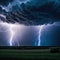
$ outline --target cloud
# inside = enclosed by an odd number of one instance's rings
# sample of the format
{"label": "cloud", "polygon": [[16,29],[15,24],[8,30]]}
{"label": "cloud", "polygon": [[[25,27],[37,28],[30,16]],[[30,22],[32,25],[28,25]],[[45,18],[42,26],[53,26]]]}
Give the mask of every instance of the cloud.
{"label": "cloud", "polygon": [[[3,2],[2,0],[2,4],[0,1],[0,8],[1,6],[2,10],[5,10],[7,12],[15,10],[14,9],[14,7],[18,7],[16,8],[17,10],[22,3],[25,3],[30,0],[6,0],[8,1],[4,0]],[[5,2],[4,3],[4,1],[5,1]]]}
{"label": "cloud", "polygon": [[[7,12],[10,12],[11,11],[12,13],[8,13],[6,14],[7,21],[11,22],[10,21],[16,21],[16,22],[22,23],[22,24],[26,24],[26,25],[43,25],[43,24],[54,23],[54,22],[60,22],[60,8],[59,8],[60,4],[59,3],[60,3],[60,1],[59,0],[46,0],[46,1],[45,0],[13,0],[14,1],[8,4],[8,5],[3,7],[3,6],[1,6],[3,9],[5,9]],[[29,1],[28,3],[27,1]],[[15,12],[14,12],[15,9]],[[27,2],[27,3],[26,2]],[[17,11],[18,10],[18,11]]]}
{"label": "cloud", "polygon": [[0,0],[0,5],[6,6],[7,5],[13,1],[14,0]]}

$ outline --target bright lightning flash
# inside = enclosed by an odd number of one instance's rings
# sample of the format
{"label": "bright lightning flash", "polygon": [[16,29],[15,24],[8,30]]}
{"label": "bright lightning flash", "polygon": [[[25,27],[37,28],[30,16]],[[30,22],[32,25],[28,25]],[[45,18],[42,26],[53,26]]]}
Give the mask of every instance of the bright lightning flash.
{"label": "bright lightning flash", "polygon": [[[10,35],[9,41],[9,45],[12,46],[13,44],[13,39],[16,33],[17,35],[18,33],[17,34],[18,30],[21,31],[23,31],[21,29],[25,27],[21,27],[25,25],[15,23],[15,24],[8,23],[6,22],[2,22],[1,20],[0,24],[0,25],[1,28],[0,29],[0,32],[8,32],[9,30],[9,37]],[[7,28],[3,30],[2,29],[3,28],[5,28],[6,26]]]}
{"label": "bright lightning flash", "polygon": [[10,35],[11,33],[10,42],[10,46],[12,46],[12,41],[14,36],[13,25],[11,25],[10,28]]}
{"label": "bright lightning flash", "polygon": [[10,44],[11,47],[13,43],[14,34],[15,35],[17,30],[19,29],[19,31],[22,27],[23,26],[25,25],[22,25],[18,24],[20,25],[16,24],[12,24],[8,25],[11,27],[9,27],[10,33],[11,36],[9,41],[11,42],[9,42]]}
{"label": "bright lightning flash", "polygon": [[42,45],[41,44],[41,33],[45,25],[40,25],[42,26],[38,26],[39,30],[38,39],[38,46]]}

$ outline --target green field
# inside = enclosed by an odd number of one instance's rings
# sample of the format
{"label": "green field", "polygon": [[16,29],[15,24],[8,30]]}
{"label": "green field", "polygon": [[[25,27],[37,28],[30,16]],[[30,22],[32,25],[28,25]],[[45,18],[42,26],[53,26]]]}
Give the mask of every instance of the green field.
{"label": "green field", "polygon": [[21,58],[28,59],[29,58],[34,59],[32,58],[37,59],[37,58],[42,59],[58,59],[56,60],[60,59],[60,53],[52,53],[48,52],[51,51],[49,49],[45,49],[44,51],[44,49],[36,50],[20,50],[8,49],[0,49],[0,57],[6,57],[17,58]]}

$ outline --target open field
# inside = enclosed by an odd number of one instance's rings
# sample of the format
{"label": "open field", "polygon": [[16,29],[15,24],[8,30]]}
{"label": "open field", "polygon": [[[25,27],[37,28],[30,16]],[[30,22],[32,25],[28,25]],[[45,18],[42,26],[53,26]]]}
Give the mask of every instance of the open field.
{"label": "open field", "polygon": [[28,58],[26,59],[30,58],[34,59],[32,58],[36,59],[38,58],[41,59],[58,59],[56,60],[60,59],[60,53],[50,53],[50,50],[49,49],[45,49],[35,50],[21,50],[15,49],[17,50],[13,49],[0,49],[0,57],[6,57],[10,58],[8,57],[15,58]]}

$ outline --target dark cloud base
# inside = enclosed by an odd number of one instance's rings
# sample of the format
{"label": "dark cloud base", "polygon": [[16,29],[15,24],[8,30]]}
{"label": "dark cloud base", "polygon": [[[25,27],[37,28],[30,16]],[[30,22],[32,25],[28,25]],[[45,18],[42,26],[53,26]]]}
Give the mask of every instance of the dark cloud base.
{"label": "dark cloud base", "polygon": [[14,0],[0,0],[0,5],[6,6]]}
{"label": "dark cloud base", "polygon": [[[5,10],[4,13],[5,15],[5,12],[7,17],[7,21],[10,22],[16,21],[17,22],[28,25],[38,25],[45,24],[49,23],[60,22],[60,6],[59,8],[60,5],[58,4],[54,1],[52,2],[53,1],[49,2],[47,0],[47,2],[41,5],[37,4],[36,6],[36,2],[35,5],[33,4],[35,1],[33,0],[34,2],[30,2],[25,4],[23,3],[19,6],[22,8],[17,8],[17,11],[13,11],[15,10],[14,7],[13,7],[11,12],[6,13]],[[37,3],[38,3],[38,2],[37,1]],[[16,7],[16,6],[15,5],[15,7]]]}

